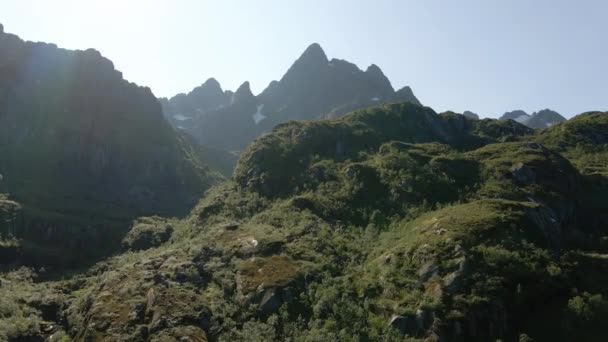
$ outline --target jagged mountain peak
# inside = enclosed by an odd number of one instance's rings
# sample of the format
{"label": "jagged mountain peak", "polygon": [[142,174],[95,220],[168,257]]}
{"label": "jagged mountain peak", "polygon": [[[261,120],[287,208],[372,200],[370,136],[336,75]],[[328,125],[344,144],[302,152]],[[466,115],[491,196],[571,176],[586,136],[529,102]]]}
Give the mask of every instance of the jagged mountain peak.
{"label": "jagged mountain peak", "polygon": [[404,101],[413,103],[418,104],[421,102],[417,99],[412,90],[409,86],[404,86],[395,92],[393,99],[395,101]]}
{"label": "jagged mountain peak", "polygon": [[[378,89],[385,93],[393,93],[394,89],[389,79],[385,75],[381,69],[376,64],[372,64],[365,70],[365,75],[376,83]],[[412,96],[408,96],[409,99]],[[410,91],[411,93],[411,88]],[[412,95],[413,97],[413,92]]]}
{"label": "jagged mountain peak", "polygon": [[214,78],[209,78],[202,84],[194,89],[191,93],[197,96],[206,96],[204,97],[213,96],[221,96],[224,92],[219,82]]}
{"label": "jagged mountain peak", "polygon": [[518,122],[532,128],[543,128],[548,127],[560,122],[567,121],[564,117],[558,113],[552,110],[548,109],[543,109],[530,115],[522,110],[516,110],[509,112],[507,112],[500,117],[500,120],[506,120],[510,119]]}
{"label": "jagged mountain peak", "polygon": [[530,116],[529,114],[522,110],[514,110],[509,112],[505,112],[500,118],[500,120],[506,120],[510,119],[521,123],[528,119]]}
{"label": "jagged mountain peak", "polygon": [[221,91],[221,87],[220,83],[214,78],[212,77],[208,79],[200,86],[206,87],[219,88]]}
{"label": "jagged mountain peak", "polygon": [[357,73],[361,72],[361,71],[356,64],[350,62],[345,60],[336,58],[332,58],[328,63],[328,65],[334,69],[338,69],[344,71],[346,71],[352,73]]}
{"label": "jagged mountain peak", "polygon": [[365,71],[367,74],[380,76],[386,77],[385,76],[383,72],[380,67],[379,67],[375,64],[371,64]]}
{"label": "jagged mountain peak", "polygon": [[[355,64],[343,59],[333,58],[330,61],[318,42],[310,45],[290,67],[280,80],[271,82],[258,96],[253,96],[248,82],[243,83],[233,95],[226,91],[224,96],[229,99],[224,106],[205,106],[198,104],[188,107],[165,106],[166,117],[193,118],[189,121],[170,119],[173,124],[184,129],[202,143],[232,150],[239,150],[259,135],[270,130],[278,124],[293,120],[308,120],[323,117],[336,117],[357,109],[385,103],[402,102],[420,103],[409,87],[404,87],[397,93],[389,80],[378,66],[373,64],[363,70]],[[240,120],[245,116],[250,117],[253,115],[264,120]],[[227,136],[226,131],[239,133],[232,136]]]}
{"label": "jagged mountain peak", "polygon": [[537,112],[533,113],[530,117],[525,123],[527,126],[534,128],[542,128],[549,127],[557,123],[567,121],[564,117],[558,113],[550,109],[544,109]]}
{"label": "jagged mountain peak", "polygon": [[295,81],[305,75],[309,76],[312,74],[317,74],[325,72],[329,62],[325,53],[318,43],[312,43],[292,65],[280,81],[283,83],[290,83]]}
{"label": "jagged mountain peak", "polygon": [[255,97],[252,92],[250,86],[250,81],[246,81],[237,89],[232,98],[232,103],[234,104],[246,101],[255,100]]}
{"label": "jagged mountain peak", "polygon": [[248,81],[246,81],[238,87],[235,93],[235,95],[238,94],[249,94],[253,95],[250,88],[250,82]]}
{"label": "jagged mountain peak", "polygon": [[298,60],[310,60],[321,61],[325,63],[328,63],[328,59],[324,51],[320,45],[320,44],[316,43],[312,43],[311,45],[307,47]]}

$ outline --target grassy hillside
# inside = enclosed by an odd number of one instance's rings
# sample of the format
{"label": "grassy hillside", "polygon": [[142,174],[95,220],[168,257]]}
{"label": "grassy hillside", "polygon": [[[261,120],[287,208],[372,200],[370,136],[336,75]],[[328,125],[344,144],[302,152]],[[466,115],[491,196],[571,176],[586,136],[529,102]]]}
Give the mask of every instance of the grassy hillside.
{"label": "grassy hillside", "polygon": [[451,113],[439,115],[429,108],[408,104],[393,104],[360,111],[332,120],[286,123],[253,142],[241,156],[232,180],[209,190],[186,220],[147,217],[136,221],[123,243],[124,252],[80,273],[56,278],[39,273],[40,281],[24,270],[3,274],[1,280],[24,286],[1,297],[11,312],[0,313],[0,336],[60,336],[78,341],[168,341],[184,339],[195,341],[498,341],[599,341],[608,338],[602,324],[608,317],[608,222],[601,199],[608,196],[607,180],[602,161],[607,150],[604,129],[608,113],[589,113],[537,133],[513,121],[475,120]]}

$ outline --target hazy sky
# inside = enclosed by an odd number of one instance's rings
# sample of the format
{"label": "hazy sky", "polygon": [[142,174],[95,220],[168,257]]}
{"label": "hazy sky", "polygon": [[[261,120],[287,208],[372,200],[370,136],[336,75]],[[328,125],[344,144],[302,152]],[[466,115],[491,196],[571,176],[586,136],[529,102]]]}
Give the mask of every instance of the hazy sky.
{"label": "hazy sky", "polygon": [[243,81],[250,80],[254,93],[260,92],[272,79],[279,79],[297,57],[313,42],[319,42],[329,56],[349,60],[363,69],[372,63],[379,65],[397,89],[408,84],[423,103],[437,110],[473,111],[490,118],[511,109],[523,109],[530,112],[549,107],[567,116],[589,110],[608,110],[608,0],[590,0],[441,0],[376,0],[372,1],[304,0],[181,1],[129,0],[0,0],[0,21],[8,31],[28,40],[53,42],[62,47],[73,49],[95,48],[111,59],[128,80],[150,87],[157,96],[171,96],[180,92],[187,92],[210,77],[215,77],[225,89],[236,89]]}

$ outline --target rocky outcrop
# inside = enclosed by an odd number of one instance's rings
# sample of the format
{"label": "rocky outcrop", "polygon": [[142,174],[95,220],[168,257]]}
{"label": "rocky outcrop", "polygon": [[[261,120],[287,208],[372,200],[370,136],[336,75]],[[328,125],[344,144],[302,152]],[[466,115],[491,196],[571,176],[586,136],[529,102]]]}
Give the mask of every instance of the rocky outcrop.
{"label": "rocky outcrop", "polygon": [[131,251],[143,250],[159,246],[169,240],[172,234],[174,229],[168,221],[159,217],[150,217],[148,218],[140,218],[135,222],[130,230],[122,241],[123,250],[133,250]]}

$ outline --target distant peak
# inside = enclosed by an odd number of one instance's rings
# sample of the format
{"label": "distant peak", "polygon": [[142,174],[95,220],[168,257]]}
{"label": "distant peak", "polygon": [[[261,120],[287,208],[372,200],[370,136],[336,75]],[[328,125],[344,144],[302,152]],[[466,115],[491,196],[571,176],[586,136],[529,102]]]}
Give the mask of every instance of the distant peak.
{"label": "distant peak", "polygon": [[385,76],[381,69],[375,64],[371,64],[366,70],[365,72],[372,75],[376,75]]}
{"label": "distant peak", "polygon": [[220,86],[220,84],[216,79],[212,77],[212,78],[207,79],[203,84],[205,86]]}
{"label": "distant peak", "polygon": [[514,111],[506,112],[505,114],[522,115],[531,115],[527,113],[523,110],[512,110]]}
{"label": "distant peak", "polygon": [[547,108],[539,111],[533,114],[534,117],[552,118],[556,120],[566,120],[562,115],[555,111]]}
{"label": "distant peak", "polygon": [[534,114],[549,113],[553,113],[560,114],[555,111],[548,108],[541,110]]}
{"label": "distant peak", "polygon": [[394,89],[390,81],[376,64],[372,64],[368,66],[364,73],[366,77],[370,80],[383,92],[384,96],[394,93]]}
{"label": "distant peak", "polygon": [[516,121],[520,123],[523,123],[530,118],[529,114],[522,110],[512,110],[514,111],[507,112],[502,115],[499,119],[502,120],[506,120],[510,119]]}
{"label": "distant peak", "polygon": [[397,94],[412,95],[412,96],[414,95],[412,90],[409,86],[405,86],[396,91]]}
{"label": "distant peak", "polygon": [[327,57],[325,53],[321,47],[318,43],[313,43],[304,51],[300,57],[296,62],[296,64],[326,64],[329,62]]}
{"label": "distant peak", "polygon": [[239,93],[242,94],[251,93],[250,87],[250,83],[249,81],[245,81],[241,86],[240,85],[236,92],[238,95]]}
{"label": "distant peak", "polygon": [[249,81],[246,81],[237,89],[233,96],[232,102],[234,103],[247,101],[255,98],[250,88],[250,84]]}
{"label": "distant peak", "polygon": [[206,89],[208,90],[212,90],[219,93],[223,92],[223,91],[219,82],[214,78],[209,78],[202,84],[200,88]]}
{"label": "distant peak", "polygon": [[320,44],[316,43],[313,43],[303,52],[302,57],[306,56],[307,57],[312,57],[322,59],[326,61],[327,62],[328,60],[326,55]]}
{"label": "distant peak", "polygon": [[324,51],[318,43],[312,43],[292,65],[280,81],[282,83],[286,82],[289,84],[294,84],[298,82],[296,81],[303,78],[310,77],[311,73],[315,74],[324,73],[329,63]]}
{"label": "distant peak", "polygon": [[4,28],[2,24],[0,22],[0,33],[4,33]]}

